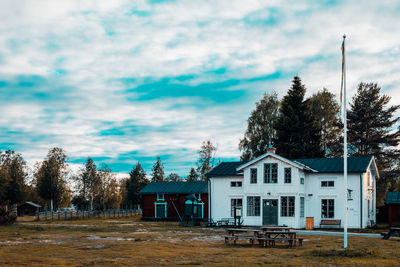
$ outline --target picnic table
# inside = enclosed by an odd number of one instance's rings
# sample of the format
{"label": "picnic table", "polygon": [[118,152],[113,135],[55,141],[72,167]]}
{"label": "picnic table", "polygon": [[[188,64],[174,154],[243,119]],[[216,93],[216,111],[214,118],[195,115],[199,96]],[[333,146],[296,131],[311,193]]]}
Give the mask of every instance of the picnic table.
{"label": "picnic table", "polygon": [[384,240],[388,240],[391,237],[400,237],[400,226],[398,227],[391,227],[388,233],[382,233],[383,237]]}
{"label": "picnic table", "polygon": [[261,231],[267,232],[272,231],[285,231],[290,232],[291,228],[292,229],[291,227],[283,226],[262,226],[260,227]]}
{"label": "picnic table", "polygon": [[239,239],[248,239],[253,246],[255,239],[256,241],[259,236],[260,231],[259,229],[247,228],[227,228],[228,234],[229,235],[225,236],[225,244],[229,244],[229,240],[233,240],[234,244],[236,244],[236,241]]}
{"label": "picnic table", "polygon": [[297,232],[291,232],[287,229],[284,230],[286,231],[264,231],[259,233],[259,237],[257,239],[261,247],[265,245],[266,247],[275,246],[276,242],[279,241],[283,242],[283,243],[287,241],[290,248],[291,247],[296,247],[296,243],[297,239],[299,242],[299,246],[302,246],[302,242],[303,238],[297,238],[296,233]]}

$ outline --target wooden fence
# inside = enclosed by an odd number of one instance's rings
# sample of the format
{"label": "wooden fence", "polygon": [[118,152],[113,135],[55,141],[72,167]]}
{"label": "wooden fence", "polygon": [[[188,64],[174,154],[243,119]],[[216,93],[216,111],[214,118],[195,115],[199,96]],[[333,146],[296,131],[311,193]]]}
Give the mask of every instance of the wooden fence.
{"label": "wooden fence", "polygon": [[35,215],[35,221],[48,220],[67,220],[74,219],[97,218],[113,218],[128,217],[136,215],[141,214],[141,210],[105,210],[101,211],[63,211],[53,212],[49,211],[37,212]]}

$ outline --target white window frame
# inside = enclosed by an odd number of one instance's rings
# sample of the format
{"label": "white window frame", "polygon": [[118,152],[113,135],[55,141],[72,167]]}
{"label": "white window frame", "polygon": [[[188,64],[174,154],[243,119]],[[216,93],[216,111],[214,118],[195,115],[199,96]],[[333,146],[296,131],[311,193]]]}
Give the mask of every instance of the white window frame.
{"label": "white window frame", "polygon": [[[291,184],[292,182],[292,168],[288,167],[285,167],[284,170],[284,183],[287,184]],[[287,170],[289,170],[289,177],[287,177]],[[291,180],[288,182],[287,183],[287,178]]]}
{"label": "white window frame", "polygon": [[300,184],[305,184],[305,178],[304,177],[300,177]]}
{"label": "white window frame", "polygon": [[305,217],[305,197],[300,197],[300,217],[303,218]]}
{"label": "white window frame", "polygon": [[[321,218],[326,219],[324,218],[329,219],[335,218],[335,199],[325,199],[321,199]],[[325,217],[323,217],[323,210],[322,205],[324,200],[327,202],[327,216]],[[329,201],[332,200],[333,200],[333,208],[329,205]],[[331,210],[332,212],[332,208],[333,210],[333,215],[332,217],[328,217],[330,212]]]}
{"label": "white window frame", "polygon": [[[157,194],[157,201],[164,201],[165,199],[165,194]],[[160,197],[161,196],[163,197]]]}
{"label": "white window frame", "polygon": [[[259,196],[247,196],[246,202],[246,206],[247,216],[250,217],[257,217],[261,216],[261,197]],[[254,201],[252,208],[253,206],[254,210],[250,210],[249,207],[249,198],[253,198],[253,203]],[[258,198],[259,200],[258,210],[257,209],[256,203],[255,199]],[[258,214],[257,215],[257,210],[258,212]]]}
{"label": "white window frame", "polygon": [[[321,180],[320,183],[320,187],[323,188],[335,188],[335,181],[333,180]],[[329,186],[330,181],[331,182],[334,184],[331,186]],[[322,183],[324,183],[325,181],[326,185],[327,186],[323,186]]]}

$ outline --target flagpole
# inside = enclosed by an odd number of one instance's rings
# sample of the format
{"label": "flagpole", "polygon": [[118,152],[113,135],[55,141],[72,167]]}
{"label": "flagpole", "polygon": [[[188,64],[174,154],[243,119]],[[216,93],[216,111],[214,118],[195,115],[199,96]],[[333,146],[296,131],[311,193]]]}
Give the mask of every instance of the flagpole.
{"label": "flagpole", "polygon": [[344,221],[344,249],[348,248],[347,247],[348,239],[347,241],[348,233],[347,235],[348,219],[348,205],[347,172],[347,124],[346,93],[346,68],[345,45],[345,41],[346,35],[343,35],[343,107],[344,129]]}

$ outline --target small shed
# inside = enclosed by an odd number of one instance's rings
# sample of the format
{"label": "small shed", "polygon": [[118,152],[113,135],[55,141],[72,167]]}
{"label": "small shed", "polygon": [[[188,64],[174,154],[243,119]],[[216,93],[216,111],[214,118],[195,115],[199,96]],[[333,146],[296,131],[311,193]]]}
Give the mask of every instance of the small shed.
{"label": "small shed", "polygon": [[158,220],[181,220],[191,212],[195,212],[197,220],[204,220],[208,218],[208,182],[202,181],[183,181],[179,182],[152,182],[145,187],[140,191],[143,201],[142,215],[143,219]]}
{"label": "small shed", "polygon": [[388,215],[388,222],[390,226],[395,226],[400,225],[400,192],[387,192],[386,197],[385,203],[387,207]]}
{"label": "small shed", "polygon": [[17,206],[17,215],[20,216],[34,216],[36,212],[39,212],[42,207],[41,205],[31,202],[26,202]]}

